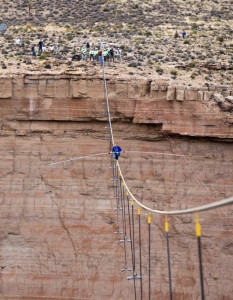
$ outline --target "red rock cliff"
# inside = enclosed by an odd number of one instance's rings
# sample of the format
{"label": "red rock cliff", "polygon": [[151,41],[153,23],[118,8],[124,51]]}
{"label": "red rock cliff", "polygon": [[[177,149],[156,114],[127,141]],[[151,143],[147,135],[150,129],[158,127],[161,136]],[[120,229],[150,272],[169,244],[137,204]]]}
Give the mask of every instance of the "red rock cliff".
{"label": "red rock cliff", "polygon": [[[84,77],[68,74],[54,76],[50,74],[26,75],[0,78],[1,141],[0,145],[1,163],[1,191],[0,260],[1,266],[0,298],[5,299],[123,299],[134,299],[133,283],[125,279],[130,273],[120,272],[124,265],[124,251],[114,232],[117,227],[112,185],[109,155],[96,158],[89,158],[50,167],[49,163],[84,155],[109,151],[107,138],[103,83],[102,78]],[[186,158],[138,153],[123,154],[120,161],[127,183],[137,197],[145,204],[152,208],[162,209],[181,209],[211,202],[233,195],[232,141],[233,137],[233,90],[222,86],[199,88],[172,85],[166,81],[141,80],[122,78],[108,78],[108,92],[115,139],[125,150],[183,153]],[[232,299],[233,211],[231,206],[201,214],[204,270],[206,299]],[[196,241],[193,215],[170,217],[170,235],[171,259],[174,299],[199,299],[200,292]],[[163,217],[152,215],[152,299],[169,299],[164,221]],[[146,211],[142,211],[143,250],[143,293],[146,300],[148,280]],[[129,244],[127,251],[128,266],[131,266]],[[137,260],[136,269],[140,268]]]}

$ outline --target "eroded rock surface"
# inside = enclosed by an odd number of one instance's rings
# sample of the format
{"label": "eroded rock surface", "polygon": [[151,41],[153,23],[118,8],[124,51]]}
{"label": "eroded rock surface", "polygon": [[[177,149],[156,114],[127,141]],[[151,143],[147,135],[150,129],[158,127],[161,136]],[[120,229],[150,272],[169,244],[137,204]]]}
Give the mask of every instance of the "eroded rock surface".
{"label": "eroded rock surface", "polygon": [[[121,215],[117,223],[113,185],[111,180],[110,156],[91,157],[50,167],[49,163],[65,160],[70,158],[109,151],[107,131],[102,78],[84,77],[73,75],[54,76],[43,74],[36,76],[26,74],[19,77],[1,78],[0,97],[1,128],[0,133],[1,174],[0,197],[1,204],[0,247],[1,278],[0,287],[2,299],[33,299],[37,297],[52,299],[134,299],[133,283],[125,278],[132,273],[120,272],[124,265],[124,253],[122,245],[114,233],[121,224]],[[170,85],[168,81],[156,81],[152,79],[131,81],[127,78],[120,77],[108,79],[109,100],[115,140],[127,151],[182,153],[184,157],[127,152],[121,156],[120,163],[126,182],[140,201],[151,208],[163,210],[180,209],[216,201],[233,195],[233,174],[232,159],[233,118],[231,111],[223,109],[216,100],[216,94],[221,95],[223,102],[232,105],[230,101],[233,91],[223,86],[200,88]],[[206,297],[213,300],[232,299],[232,225],[233,210],[230,206],[201,214],[203,255]],[[170,217],[170,244],[174,299],[197,299],[200,292],[198,268],[197,245],[195,235],[195,215]],[[152,215],[151,273],[152,277],[152,295],[158,299],[169,299],[167,272],[166,247],[164,232],[164,217]],[[147,212],[142,210],[142,238],[143,288],[144,298],[148,296]],[[136,269],[139,274],[137,214],[135,210]],[[130,243],[127,247],[127,263],[131,268]]]}

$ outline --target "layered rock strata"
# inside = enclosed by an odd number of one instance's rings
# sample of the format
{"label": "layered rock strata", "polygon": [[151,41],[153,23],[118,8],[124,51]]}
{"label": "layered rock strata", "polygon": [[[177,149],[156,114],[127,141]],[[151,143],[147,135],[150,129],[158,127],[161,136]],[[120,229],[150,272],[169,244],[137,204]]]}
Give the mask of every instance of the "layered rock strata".
{"label": "layered rock strata", "polygon": [[[110,155],[91,157],[54,166],[48,164],[75,157],[110,151],[107,136],[103,83],[102,78],[84,77],[73,74],[54,75],[48,74],[26,75],[0,78],[0,100],[1,128],[0,132],[1,176],[1,222],[0,235],[1,267],[0,298],[5,299],[134,299],[133,283],[125,278],[132,273],[120,272],[124,265],[124,253],[122,244],[114,233],[121,224],[121,214],[116,220],[114,190],[111,178]],[[233,128],[232,102],[233,90],[222,86],[199,88],[172,85],[166,81],[143,80],[110,77],[107,81],[109,99],[115,139],[124,150],[141,152],[127,152],[121,156],[120,163],[126,182],[141,202],[151,208],[163,210],[180,209],[216,201],[233,195],[232,181],[233,177],[233,152],[232,148]],[[203,255],[206,298],[231,300],[232,296],[232,268],[230,264],[233,255],[232,228],[233,208],[230,206],[201,214]],[[169,217],[171,258],[174,299],[197,299],[200,293],[197,248],[195,236],[195,215]],[[158,299],[169,299],[167,272],[166,245],[164,234],[164,217],[152,215],[151,266],[152,295]],[[148,272],[147,211],[142,211],[142,234],[143,296],[148,297]],[[136,269],[139,274],[137,216],[135,216]],[[143,153],[148,152],[183,153],[185,157],[160,155]],[[130,244],[127,248],[127,263],[131,268]],[[139,294],[139,281],[136,288]]]}

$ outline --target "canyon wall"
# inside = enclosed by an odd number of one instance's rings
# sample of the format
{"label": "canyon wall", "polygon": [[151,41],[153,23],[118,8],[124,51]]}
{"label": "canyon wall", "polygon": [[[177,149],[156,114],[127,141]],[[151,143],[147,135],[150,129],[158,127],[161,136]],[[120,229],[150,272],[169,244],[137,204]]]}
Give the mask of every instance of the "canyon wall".
{"label": "canyon wall", "polygon": [[[61,161],[76,157],[109,152],[109,148],[103,80],[99,77],[70,74],[53,75],[49,74],[28,74],[0,77],[0,111],[1,123],[0,138],[1,172],[0,199],[1,208],[0,239],[0,260],[1,266],[0,299],[134,299],[133,282],[126,279],[132,272],[120,272],[125,265],[124,250],[115,231],[122,228],[121,215],[116,216],[113,184],[111,180],[110,155],[91,157],[52,166],[49,163]],[[161,210],[182,209],[216,201],[233,195],[233,147],[233,88],[222,86],[195,87],[182,85],[176,86],[166,80],[115,78],[108,76],[107,83],[114,138],[126,152],[120,157],[120,164],[127,184],[142,203],[152,208]],[[233,243],[233,210],[231,206],[200,214],[202,229],[202,244],[206,299],[217,300],[221,299],[228,300],[233,299],[232,275]],[[171,262],[174,300],[200,299],[197,246],[195,235],[195,215],[169,217]],[[151,266],[151,285],[152,299],[169,299],[164,221],[162,216],[152,215]],[[143,298],[148,299],[148,272],[147,211],[142,211],[142,252]],[[139,274],[138,231],[138,217],[135,209],[136,270]],[[127,265],[131,268],[130,244],[127,243]],[[160,155],[146,152],[182,154],[185,157]],[[139,296],[139,281],[137,281],[137,292]]]}

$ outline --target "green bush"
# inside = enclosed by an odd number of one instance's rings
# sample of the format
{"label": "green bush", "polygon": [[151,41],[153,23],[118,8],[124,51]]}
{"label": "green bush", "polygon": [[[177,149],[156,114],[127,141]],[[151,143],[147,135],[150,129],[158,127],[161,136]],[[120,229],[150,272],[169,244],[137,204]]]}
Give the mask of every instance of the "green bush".
{"label": "green bush", "polygon": [[163,69],[159,66],[156,67],[156,72],[161,75],[163,74]]}
{"label": "green bush", "polygon": [[143,34],[147,36],[147,37],[152,36],[152,33],[149,31],[147,31]]}
{"label": "green bush", "polygon": [[72,35],[68,35],[70,36],[67,36],[67,38],[69,41],[73,40],[73,36]]}
{"label": "green bush", "polygon": [[190,44],[189,40],[184,40],[184,44]]}
{"label": "green bush", "polygon": [[41,54],[39,57],[40,60],[43,60],[47,59],[48,56],[45,54]]}
{"label": "green bush", "polygon": [[196,64],[196,62],[191,62],[189,65],[189,67],[194,68]]}
{"label": "green bush", "polygon": [[177,70],[172,70],[171,69],[170,74],[176,76],[177,74]]}
{"label": "green bush", "polygon": [[193,30],[197,30],[198,28],[199,27],[197,23],[193,23],[191,29]]}
{"label": "green bush", "polygon": [[197,73],[193,72],[190,77],[192,78],[190,79],[195,79],[195,78],[197,75]]}

